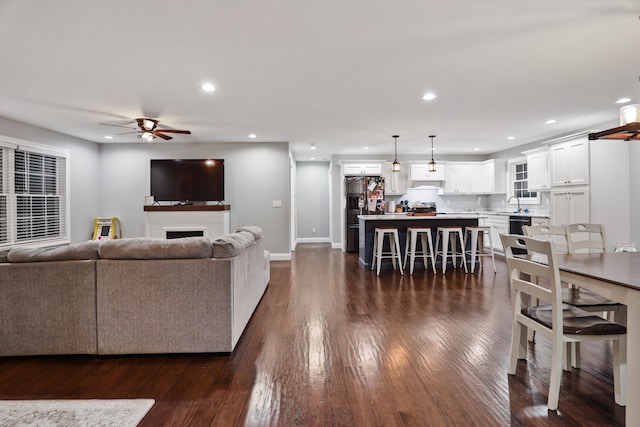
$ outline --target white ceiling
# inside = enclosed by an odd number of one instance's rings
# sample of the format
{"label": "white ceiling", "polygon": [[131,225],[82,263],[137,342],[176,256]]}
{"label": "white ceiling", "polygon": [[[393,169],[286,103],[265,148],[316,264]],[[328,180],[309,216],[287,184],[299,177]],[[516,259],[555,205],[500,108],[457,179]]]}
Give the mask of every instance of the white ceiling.
{"label": "white ceiling", "polygon": [[[289,141],[296,159],[327,158],[332,154],[393,154],[393,135],[398,133],[398,154],[427,157],[428,135],[435,134],[436,154],[489,153],[617,120],[620,106],[614,102],[625,95],[640,104],[640,0],[453,0],[445,1],[429,0],[265,0],[101,1],[64,0],[48,1],[0,0],[0,116],[101,143],[120,129],[98,123],[127,124],[140,115],[160,119],[161,126],[191,130],[193,135],[176,135],[172,142],[247,142],[249,133],[255,133],[259,142]],[[203,93],[199,86],[208,80],[216,86],[215,93]],[[136,134],[117,136],[112,142],[137,142]],[[439,96],[431,102],[420,99],[429,90]],[[550,118],[558,120],[554,125],[544,124]]]}

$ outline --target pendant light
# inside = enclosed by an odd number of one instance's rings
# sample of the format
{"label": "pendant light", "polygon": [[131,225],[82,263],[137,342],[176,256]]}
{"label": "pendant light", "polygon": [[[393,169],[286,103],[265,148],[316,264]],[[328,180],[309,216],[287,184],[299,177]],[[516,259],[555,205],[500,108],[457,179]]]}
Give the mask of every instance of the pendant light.
{"label": "pendant light", "polygon": [[429,137],[431,140],[431,160],[428,165],[429,165],[429,172],[436,172],[436,163],[433,157],[433,153],[434,147],[433,139],[435,138],[435,135],[430,135]]}
{"label": "pendant light", "polygon": [[397,138],[400,136],[396,135],[395,135],[391,137],[393,137],[395,141],[395,147],[394,152],[395,156],[394,161],[392,165],[392,172],[400,172],[400,164],[397,159]]}

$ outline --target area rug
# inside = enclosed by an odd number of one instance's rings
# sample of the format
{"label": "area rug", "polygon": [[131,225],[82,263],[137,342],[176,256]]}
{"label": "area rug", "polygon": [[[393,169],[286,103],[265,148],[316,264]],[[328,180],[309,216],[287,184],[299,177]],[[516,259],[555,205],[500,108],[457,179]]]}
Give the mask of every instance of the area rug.
{"label": "area rug", "polygon": [[87,427],[135,427],[142,419],[154,404],[154,399],[128,399],[80,400],[71,399],[67,400],[6,400],[0,401],[0,427],[56,427],[60,426]]}

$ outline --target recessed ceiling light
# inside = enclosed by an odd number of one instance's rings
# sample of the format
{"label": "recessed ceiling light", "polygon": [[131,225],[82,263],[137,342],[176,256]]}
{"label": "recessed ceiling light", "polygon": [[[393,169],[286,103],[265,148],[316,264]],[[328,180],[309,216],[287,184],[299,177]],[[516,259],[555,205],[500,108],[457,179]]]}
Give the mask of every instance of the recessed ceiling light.
{"label": "recessed ceiling light", "polygon": [[547,124],[552,124],[556,123],[556,120],[554,119],[550,119],[545,122]]}
{"label": "recessed ceiling light", "polygon": [[249,135],[248,137],[253,139],[257,137],[257,135],[255,134],[249,134]]}
{"label": "recessed ceiling light", "polygon": [[316,160],[316,158],[314,157],[310,157],[310,160]]}
{"label": "recessed ceiling light", "polygon": [[431,92],[424,94],[422,98],[424,100],[433,100],[438,96]]}
{"label": "recessed ceiling light", "polygon": [[366,146],[362,148],[365,150],[368,150],[369,148],[370,147]]}
{"label": "recessed ceiling light", "polygon": [[315,144],[311,143],[313,144],[310,144],[310,149],[312,150],[316,150],[317,146],[316,148]]}
{"label": "recessed ceiling light", "polygon": [[201,87],[202,90],[206,92],[214,92],[215,90],[215,88],[213,84],[209,83],[204,83]]}
{"label": "recessed ceiling light", "polygon": [[481,150],[480,149],[479,147],[476,147],[472,150],[477,151]]}
{"label": "recessed ceiling light", "polygon": [[514,140],[515,138],[515,136],[508,136],[507,139],[510,140]]}
{"label": "recessed ceiling light", "polygon": [[108,139],[110,140],[114,138],[114,137],[110,135],[103,136],[105,137],[103,138]]}
{"label": "recessed ceiling light", "polygon": [[627,103],[631,101],[631,99],[627,97],[624,97],[617,100],[616,103],[619,104]]}

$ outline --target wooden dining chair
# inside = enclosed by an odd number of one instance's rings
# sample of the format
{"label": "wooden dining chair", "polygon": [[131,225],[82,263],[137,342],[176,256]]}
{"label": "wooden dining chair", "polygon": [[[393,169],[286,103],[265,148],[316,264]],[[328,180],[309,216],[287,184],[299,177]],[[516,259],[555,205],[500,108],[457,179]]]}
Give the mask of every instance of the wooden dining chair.
{"label": "wooden dining chair", "polygon": [[[574,285],[570,284],[567,288],[563,288],[563,302],[580,308],[586,311],[594,313],[603,313],[606,318],[626,325],[626,306],[615,301],[610,300],[589,290],[580,288]],[[567,225],[565,227],[566,236],[569,253],[602,253],[607,252],[607,241],[604,226],[600,224],[576,223]],[[579,343],[575,343],[572,355],[572,367],[580,367],[580,354]]]}
{"label": "wooden dining chair", "polygon": [[[535,226],[522,226],[523,234],[526,236],[532,237],[541,240],[545,240],[553,242],[552,248],[556,254],[564,254],[568,253],[568,247],[566,235],[566,228],[564,225],[560,226],[552,225],[539,225]],[[528,340],[533,342],[535,339],[535,331],[530,329],[528,332]],[[579,360],[579,356],[572,356],[576,364]],[[532,281],[538,283],[537,278],[532,278]]]}
{"label": "wooden dining chair", "polygon": [[[626,327],[566,304],[562,304],[560,275],[552,242],[519,235],[502,234],[501,238],[507,263],[512,297],[512,332],[508,371],[509,375],[516,375],[518,359],[527,359],[527,329],[535,329],[540,336],[547,338],[551,341],[551,374],[547,405],[549,410],[556,410],[558,406],[561,377],[564,365],[569,370],[566,361],[571,351],[570,344],[575,342],[612,341],[613,346],[614,382],[615,400],[618,405],[626,405],[626,352],[621,351],[621,341],[626,339]],[[541,286],[531,280],[532,277],[542,278],[549,287]],[[526,250],[527,255],[513,255],[514,248]],[[532,305],[536,298],[545,305]]]}

